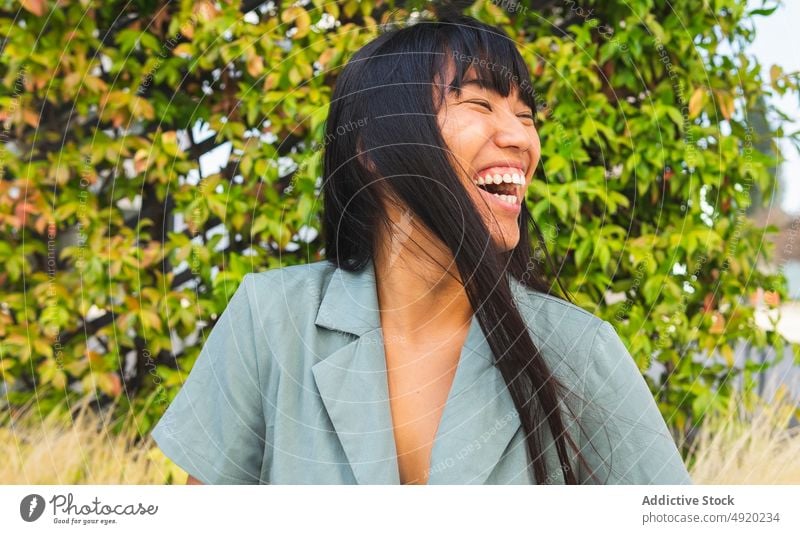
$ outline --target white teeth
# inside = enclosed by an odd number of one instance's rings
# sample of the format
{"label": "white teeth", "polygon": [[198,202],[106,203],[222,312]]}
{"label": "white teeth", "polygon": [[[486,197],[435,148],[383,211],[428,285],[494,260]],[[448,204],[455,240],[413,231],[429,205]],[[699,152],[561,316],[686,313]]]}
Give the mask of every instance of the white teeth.
{"label": "white teeth", "polygon": [[494,196],[507,203],[512,205],[516,204],[516,198],[514,195],[510,195],[500,194],[493,193]]}
{"label": "white teeth", "polygon": [[[487,174],[477,177],[473,180],[476,185],[484,185],[509,183],[524,186],[525,182],[524,174],[515,172],[502,174],[497,173],[491,174]],[[514,206],[518,203],[516,195],[510,195],[491,193],[497,198],[510,205]]]}
{"label": "white teeth", "polygon": [[[484,181],[484,177],[479,177],[474,181],[478,185],[483,185],[495,183],[503,183],[503,177],[496,175],[493,179],[492,175],[487,175]],[[516,195],[509,195],[494,193],[490,193],[499,199],[511,205],[517,205],[517,199]],[[500,181],[495,181],[496,177],[500,179]],[[511,175],[514,176],[519,176],[517,175]]]}
{"label": "white teeth", "polygon": [[477,185],[512,183],[518,185],[524,185],[524,177],[522,174],[514,172],[515,173],[507,173],[503,174],[497,173],[487,174],[480,176],[473,180]]}

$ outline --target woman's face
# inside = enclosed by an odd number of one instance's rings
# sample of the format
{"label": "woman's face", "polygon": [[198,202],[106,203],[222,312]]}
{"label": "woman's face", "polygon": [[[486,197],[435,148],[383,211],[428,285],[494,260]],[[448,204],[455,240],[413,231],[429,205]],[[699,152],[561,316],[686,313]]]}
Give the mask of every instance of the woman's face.
{"label": "woman's face", "polygon": [[[451,89],[446,95],[445,103],[438,112],[438,121],[444,140],[452,152],[452,156],[469,174],[461,177],[495,242],[502,251],[512,250],[520,240],[518,219],[524,198],[540,156],[540,141],[532,117],[532,110],[519,98],[516,88],[505,98],[491,90],[480,87],[469,70],[458,97]],[[457,165],[457,173],[464,174]]]}

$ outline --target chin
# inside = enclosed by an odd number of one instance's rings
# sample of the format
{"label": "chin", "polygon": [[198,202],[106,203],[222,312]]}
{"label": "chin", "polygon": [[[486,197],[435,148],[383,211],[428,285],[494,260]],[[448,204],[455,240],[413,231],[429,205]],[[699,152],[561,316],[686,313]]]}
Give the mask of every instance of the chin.
{"label": "chin", "polygon": [[507,252],[514,249],[518,245],[519,241],[519,234],[516,232],[508,234],[507,233],[504,239],[503,236],[494,235],[494,242],[495,244],[501,252]]}

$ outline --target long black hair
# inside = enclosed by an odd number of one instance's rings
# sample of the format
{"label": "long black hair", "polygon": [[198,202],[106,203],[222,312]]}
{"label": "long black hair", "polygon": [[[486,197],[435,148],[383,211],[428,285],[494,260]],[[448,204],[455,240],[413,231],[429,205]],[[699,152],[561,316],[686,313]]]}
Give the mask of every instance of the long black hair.
{"label": "long black hair", "polygon": [[502,30],[465,15],[449,15],[387,30],[358,50],[338,75],[327,118],[322,191],[325,258],[344,270],[359,271],[374,257],[381,229],[390,227],[384,202],[388,196],[401,202],[452,252],[460,278],[520,416],[537,485],[553,479],[547,468],[543,438],[546,425],[553,437],[565,483],[579,484],[569,453],[572,448],[577,462],[587,465],[564,420],[573,411],[566,398],[575,395],[554,376],[535,345],[516,306],[507,276],[512,276],[529,288],[550,295],[552,290],[532,258],[528,224],[532,225],[553,268],[542,234],[523,200],[519,222],[520,238],[516,248],[503,252],[493,244],[491,235],[454,168],[455,163],[439,129],[437,117],[445,92],[433,90],[447,66],[455,64],[454,80],[442,82],[459,90],[467,70],[474,68],[478,78],[505,98],[515,85],[523,101],[535,114],[536,104],[528,70],[512,39]]}

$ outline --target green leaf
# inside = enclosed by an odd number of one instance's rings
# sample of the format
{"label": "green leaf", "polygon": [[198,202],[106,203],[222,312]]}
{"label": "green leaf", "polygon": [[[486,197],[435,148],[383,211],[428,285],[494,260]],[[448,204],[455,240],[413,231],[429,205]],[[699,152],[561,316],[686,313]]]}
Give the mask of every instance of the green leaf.
{"label": "green leaf", "polygon": [[762,16],[768,16],[772,14],[777,10],[779,6],[777,5],[770,8],[761,8],[752,10],[748,12],[747,16],[755,16],[753,15]]}
{"label": "green leaf", "polygon": [[257,216],[251,228],[251,235],[255,236],[255,235],[259,234],[269,226],[269,220],[267,216],[262,214],[262,215]]}
{"label": "green leaf", "polygon": [[575,265],[578,267],[584,267],[586,259],[592,251],[593,246],[593,242],[587,239],[582,241],[578,246],[575,253]]}

